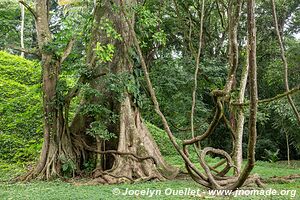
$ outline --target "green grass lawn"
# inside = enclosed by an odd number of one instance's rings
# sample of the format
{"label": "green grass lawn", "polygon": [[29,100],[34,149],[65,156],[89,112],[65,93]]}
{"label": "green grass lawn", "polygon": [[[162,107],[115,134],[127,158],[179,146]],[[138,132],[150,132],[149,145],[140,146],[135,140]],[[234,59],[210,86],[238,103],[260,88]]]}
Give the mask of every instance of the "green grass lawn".
{"label": "green grass lawn", "polygon": [[[20,166],[16,165],[6,164],[0,161],[0,200],[6,200],[10,199],[15,200],[42,200],[61,199],[65,200],[74,199],[88,199],[95,200],[106,199],[110,200],[127,199],[194,199],[263,199],[300,199],[300,180],[292,183],[278,184],[268,184],[265,189],[274,189],[278,191],[283,190],[297,190],[297,195],[293,198],[289,196],[262,196],[216,197],[208,196],[208,191],[204,188],[197,184],[192,180],[175,180],[160,182],[149,182],[134,184],[110,185],[95,185],[91,186],[87,185],[83,185],[77,186],[73,184],[64,182],[58,180],[49,182],[35,181],[28,183],[11,183],[4,181],[18,174],[25,172]],[[282,176],[300,173],[299,166],[289,167],[283,164],[278,164],[263,162],[258,162],[252,173],[258,173],[264,178],[275,176]],[[124,193],[127,187],[130,191],[137,190],[142,190],[161,191],[160,196],[158,192],[154,197],[144,196],[114,195],[113,192],[119,192]],[[165,192],[177,192],[181,190],[184,191],[185,187],[191,190],[199,191],[200,196],[196,196],[191,194],[186,196],[176,195],[166,195]],[[182,163],[176,155],[175,157],[167,157],[167,160],[176,165],[182,168]],[[210,162],[214,162],[215,160],[211,158]]]}

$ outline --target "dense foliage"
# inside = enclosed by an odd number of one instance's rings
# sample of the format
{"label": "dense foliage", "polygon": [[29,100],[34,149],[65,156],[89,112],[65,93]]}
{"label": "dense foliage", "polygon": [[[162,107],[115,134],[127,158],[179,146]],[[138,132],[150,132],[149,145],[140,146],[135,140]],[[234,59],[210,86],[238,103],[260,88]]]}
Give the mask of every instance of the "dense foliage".
{"label": "dense foliage", "polygon": [[[196,13],[200,5],[194,1],[177,1],[173,6],[173,1],[166,1],[150,0],[135,8],[136,16],[136,31],[141,41],[142,50],[148,64],[150,73],[161,108],[172,126],[172,130],[178,139],[190,138],[190,110],[192,102],[193,75],[196,61],[194,56],[198,42],[200,16]],[[41,70],[37,63],[0,51],[0,116],[0,159],[5,159],[13,161],[31,159],[36,156],[42,136],[40,80]],[[225,12],[226,8],[223,4],[217,1],[206,1],[205,26],[203,39],[204,43],[198,81],[195,123],[197,136],[207,128],[212,116],[215,104],[212,100],[210,93],[213,89],[224,87],[228,68],[227,59],[228,51],[226,30],[227,24]],[[80,76],[90,77],[93,72],[88,70],[85,63],[89,39],[86,33],[91,31],[91,18],[92,1],[72,6],[59,6],[56,1],[52,1],[51,31],[55,36],[54,40],[47,46],[46,50],[60,56],[70,38],[78,37],[73,51],[66,62],[62,65],[61,76],[57,86],[58,94],[57,100],[63,102],[63,97],[69,89],[73,87]],[[299,126],[294,115],[285,98],[259,106],[259,122],[256,158],[269,160],[273,153],[280,159],[286,159],[286,136],[288,135],[291,154],[292,159],[300,159],[300,143]],[[258,37],[257,48],[259,99],[269,98],[284,92],[283,68],[276,36],[274,32],[272,20],[271,7],[267,1],[257,1],[257,25]],[[158,116],[154,114],[153,109],[141,70],[140,61],[132,50],[132,56],[134,60],[134,77],[123,74],[118,76],[108,73],[105,79],[109,86],[105,88],[105,92],[111,94],[116,98],[122,98],[118,95],[127,90],[134,97],[134,101],[141,109],[145,119],[158,127],[163,128]],[[280,24],[284,38],[290,73],[289,79],[291,88],[298,85],[300,81],[299,71],[300,41],[294,37],[299,31],[299,1],[277,1],[278,13]],[[17,52],[7,45],[19,45],[19,25],[20,11],[17,3],[8,0],[0,2],[0,19],[3,23],[0,29],[1,36],[0,41],[1,48],[11,52]],[[106,120],[104,123],[95,123],[89,128],[91,136],[95,132],[105,132],[102,137],[113,138],[107,130],[106,123],[119,117],[108,111],[109,105],[103,103],[99,105],[91,104],[81,109],[83,113]],[[223,124],[216,129],[216,132],[205,144],[230,150],[231,146],[229,130]],[[167,155],[175,153],[166,137],[162,136],[163,132],[152,125],[148,125],[156,140],[164,142],[157,142],[163,154]],[[245,55],[246,27],[245,23],[241,23],[239,28],[240,64],[238,71],[239,78],[246,59]],[[98,44],[95,50],[100,58],[102,64],[111,61],[116,48],[109,44]],[[36,35],[32,32],[33,22],[31,14],[27,10],[26,37],[27,47],[37,47],[36,40]],[[103,95],[91,88],[91,83],[80,84],[81,92],[80,97],[92,95],[99,96]],[[103,21],[102,28],[116,39],[120,39],[109,21]],[[70,120],[74,116],[80,100],[75,98],[71,103]],[[296,93],[293,97],[297,107],[300,108],[300,95]],[[235,116],[237,110],[227,110],[227,115]],[[236,98],[238,91],[237,86],[232,94],[232,100]],[[245,129],[244,142],[247,138],[247,123]],[[245,19],[246,13],[242,12],[240,18]],[[35,57],[28,53],[27,58]],[[246,91],[246,99],[250,96]]]}
{"label": "dense foliage", "polygon": [[37,153],[39,152],[40,148],[42,133],[42,115],[40,81],[40,66],[38,62],[32,61],[0,51],[0,68],[1,72],[0,79],[0,85],[1,89],[0,94],[0,155],[0,159],[8,160],[12,162],[25,161],[36,159]]}
{"label": "dense foliage", "polygon": [[[196,15],[200,5],[192,1],[176,1],[175,8],[171,7],[166,2],[148,1],[144,5],[149,12],[161,19],[158,29],[166,33],[166,44],[153,47],[149,49],[144,49],[151,67],[150,72],[162,109],[169,121],[172,129],[178,138],[190,138],[190,115],[192,99],[193,74],[195,67],[195,59],[193,55],[197,49],[199,29],[200,17]],[[206,1],[206,13],[204,19],[204,34],[203,39],[204,43],[198,83],[195,123],[196,129],[196,135],[203,133],[211,119],[214,106],[210,93],[214,89],[224,87],[228,66],[228,52],[226,28],[229,28],[222,7],[225,5],[221,2]],[[259,105],[258,122],[258,136],[256,154],[257,159],[268,160],[269,154],[278,154],[278,159],[287,159],[287,146],[286,136],[287,134],[292,159],[299,159],[299,149],[300,145],[299,124],[286,98],[282,98],[276,101]],[[274,27],[271,5],[264,1],[257,1],[257,53],[259,100],[273,97],[284,92],[284,72],[283,65],[280,55],[280,50]],[[299,72],[299,31],[299,1],[276,1],[278,16],[286,50],[289,74],[289,82],[290,88],[298,86],[300,81]],[[230,151],[232,145],[230,141],[231,137],[225,125],[220,125],[205,145],[223,148]],[[239,52],[240,64],[237,72],[239,78],[242,72],[242,68],[246,63],[246,48],[244,44],[246,40],[245,24],[241,23],[239,29],[239,36],[238,40],[240,48]],[[158,117],[151,113],[153,107],[149,106],[144,109],[146,118],[162,128]],[[292,96],[299,111],[300,105],[300,96],[298,92]],[[244,131],[244,156],[246,156],[247,137],[247,122]],[[229,109],[226,115],[236,117],[237,110]],[[232,94],[232,102],[237,98],[238,90],[238,84]],[[243,20],[246,16],[246,12],[240,13]],[[246,91],[246,102],[249,98],[249,91]],[[151,54],[156,47],[156,55]],[[298,33],[298,39],[294,36]]]}

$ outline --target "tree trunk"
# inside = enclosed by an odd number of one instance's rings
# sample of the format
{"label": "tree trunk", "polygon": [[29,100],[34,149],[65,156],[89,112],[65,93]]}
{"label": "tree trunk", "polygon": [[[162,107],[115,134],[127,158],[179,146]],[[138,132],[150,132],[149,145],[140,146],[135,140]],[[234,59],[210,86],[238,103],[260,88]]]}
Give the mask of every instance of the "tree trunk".
{"label": "tree trunk", "polygon": [[[243,155],[242,144],[243,139],[244,125],[245,118],[243,108],[240,108],[238,111],[237,116],[237,120],[235,134],[234,146],[233,161],[237,168],[237,171],[240,171],[242,166],[243,157],[241,156]],[[243,69],[242,75],[241,78],[239,91],[238,102],[240,103],[244,103],[244,99],[245,91],[247,83],[248,73],[248,62]]]}
{"label": "tree trunk", "polygon": [[290,165],[290,154],[289,139],[289,135],[287,131],[285,133],[286,139],[287,153],[287,163],[289,167]]}
{"label": "tree trunk", "polygon": [[61,175],[61,170],[63,165],[68,165],[68,169],[72,172],[74,172],[75,167],[73,167],[75,155],[73,151],[70,135],[68,131],[67,124],[65,118],[67,111],[57,101],[56,87],[59,75],[60,62],[49,52],[42,49],[53,40],[52,39],[49,27],[49,1],[45,0],[36,0],[35,17],[38,44],[41,54],[42,74],[43,108],[44,116],[43,120],[44,124],[44,141],[39,161],[36,167],[20,179],[23,180],[29,180],[35,178],[49,179]]}
{"label": "tree trunk", "polygon": [[249,177],[250,173],[254,167],[255,163],[255,150],[257,135],[257,130],[256,126],[257,118],[258,94],[257,87],[257,74],[256,51],[256,31],[255,8],[255,0],[247,0],[247,20],[248,42],[248,53],[247,57],[248,61],[247,62],[249,66],[249,76],[250,104],[249,127],[248,152],[247,163],[236,183],[229,188],[232,189],[241,187],[248,177]]}
{"label": "tree trunk", "polygon": [[[20,36],[20,40],[21,48],[25,49],[23,48],[25,47],[24,45],[24,30],[25,14],[25,9],[24,4],[23,6],[20,2],[21,14],[21,23]],[[21,57],[24,57],[24,52],[21,52]]]}
{"label": "tree trunk", "polygon": [[[238,67],[239,61],[239,56],[238,33],[238,28],[242,3],[241,1],[230,1],[229,5],[228,14],[229,50],[229,58],[230,70],[225,89],[226,92],[230,92],[235,87],[236,77],[236,72]],[[244,121],[244,114],[242,109],[240,109],[237,115],[236,119],[234,113],[230,112],[230,119],[232,130],[234,130],[233,151],[233,160],[236,167],[236,171],[240,173],[242,161],[242,141]],[[248,73],[247,68],[243,70],[243,74],[241,80],[240,86],[239,101],[244,101],[244,94],[246,86]]]}
{"label": "tree trunk", "polygon": [[[280,48],[281,53],[281,57],[284,67],[284,85],[287,93],[288,92],[290,91],[289,87],[288,72],[288,64],[287,59],[285,55],[285,50],[283,42],[283,31],[280,32],[278,24],[275,1],[273,0],[271,0],[272,6],[272,11],[274,22],[276,33],[278,40],[278,41]],[[300,113],[299,113],[295,104],[290,94],[287,94],[287,98],[290,105],[292,109],[299,124],[300,124]],[[283,26],[281,26],[282,31],[283,30]],[[280,34],[281,32],[282,34],[282,35]]]}
{"label": "tree trunk", "polygon": [[[177,175],[177,171],[166,164],[156,144],[144,123],[141,117],[138,109],[132,102],[128,94],[126,96],[122,102],[120,107],[119,134],[117,152],[129,152],[139,157],[151,157],[155,159],[155,164],[152,159],[144,160],[131,159],[133,157],[118,155],[114,156],[113,167],[109,169],[110,173],[108,174],[103,174],[102,170],[94,172],[94,177],[98,177],[98,181],[103,182],[109,181],[111,183],[117,183],[121,181],[132,181],[156,179],[161,180],[173,177]],[[111,150],[111,146],[107,146],[105,150]]]}
{"label": "tree trunk", "polygon": [[[155,179],[161,180],[167,178],[171,178],[177,175],[178,169],[169,166],[164,160],[156,144],[140,115],[139,108],[133,102],[133,97],[126,91],[125,91],[121,102],[111,99],[109,100],[112,107],[119,117],[118,123],[110,125],[111,129],[119,139],[106,142],[103,151],[115,150],[118,152],[126,152],[141,158],[144,157],[150,157],[153,159],[135,159],[131,156],[117,155],[113,155],[113,158],[105,156],[107,162],[102,169],[98,169],[94,171],[94,177],[98,177],[96,181],[103,182],[116,183],[124,181],[133,181]],[[133,65],[130,59],[128,50],[132,44],[131,34],[130,34],[125,20],[122,14],[114,12],[111,4],[107,2],[105,11],[108,13],[103,15],[104,19],[106,17],[112,21],[115,26],[116,31],[120,33],[123,39],[119,41],[115,39],[107,38],[104,33],[100,33],[101,45],[109,42],[115,46],[116,48],[112,62],[108,63],[106,67],[102,66],[102,70],[106,68],[111,72],[117,74],[125,73],[132,74],[133,70]],[[99,81],[95,88],[103,92],[103,89],[108,87],[105,85],[99,85]],[[135,3],[129,0],[124,2],[130,7]],[[131,24],[135,23],[132,19]],[[152,162],[154,158],[156,163]]]}

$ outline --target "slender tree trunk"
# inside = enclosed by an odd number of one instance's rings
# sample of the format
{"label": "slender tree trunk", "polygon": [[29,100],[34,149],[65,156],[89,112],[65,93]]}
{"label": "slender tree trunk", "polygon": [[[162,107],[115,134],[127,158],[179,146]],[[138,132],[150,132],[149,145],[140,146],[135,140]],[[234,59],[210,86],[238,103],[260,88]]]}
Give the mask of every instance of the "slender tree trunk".
{"label": "slender tree trunk", "polygon": [[[272,6],[272,11],[274,22],[276,32],[281,53],[281,57],[284,67],[284,85],[287,93],[288,92],[290,91],[289,87],[288,74],[288,63],[285,55],[285,51],[283,43],[282,34],[281,36],[280,31],[278,25],[278,21],[276,12],[276,8],[275,1],[273,0],[271,0]],[[287,94],[287,98],[290,105],[292,109],[299,124],[300,124],[300,115],[292,98],[290,94]],[[281,28],[283,29],[283,25]]]}
{"label": "slender tree trunk", "polygon": [[[24,4],[23,6],[20,2],[21,14],[21,23],[20,36],[20,40],[21,48],[25,49],[23,48],[25,48],[24,43],[24,30],[25,14],[25,9]],[[24,52],[21,52],[21,57],[24,57]]]}
{"label": "slender tree trunk", "polygon": [[[242,3],[240,0],[238,1],[230,1],[229,4],[228,14],[229,48],[229,60],[230,70],[229,74],[225,88],[225,91],[229,93],[235,87],[236,77],[236,72],[238,67],[239,61],[239,56],[238,33],[238,28]],[[232,130],[234,131],[233,150],[234,148],[233,156],[233,160],[236,167],[237,172],[240,172],[241,168],[242,160],[242,141],[244,121],[244,114],[242,110],[239,110],[236,119],[234,113],[230,112],[230,119]],[[243,74],[241,80],[240,87],[239,100],[242,101],[244,100],[244,93],[246,85],[248,72],[246,67],[246,72],[243,68]]]}
{"label": "slender tree trunk", "polygon": [[289,139],[289,135],[287,131],[285,132],[286,140],[287,154],[287,158],[288,166],[290,166],[290,152]]}
{"label": "slender tree trunk", "polygon": [[[190,120],[191,118],[191,133],[193,138],[195,137],[194,130],[194,116],[196,104],[196,95],[197,89],[198,77],[200,61],[202,46],[203,28],[205,5],[205,0],[202,0],[201,9],[201,13],[200,17],[201,19],[200,26],[199,39],[198,50],[197,54],[195,58],[196,60],[196,64],[194,76],[194,86],[192,94],[192,102],[191,115]],[[198,155],[199,157],[199,151],[196,144],[194,144],[195,151],[196,151]],[[199,146],[201,145],[199,144],[198,144]],[[192,52],[192,47],[191,50]],[[200,150],[200,147],[199,148]]]}
{"label": "slender tree trunk", "polygon": [[[243,137],[244,125],[245,118],[243,108],[240,108],[238,111],[237,116],[236,131],[235,136],[236,134],[235,141],[235,145],[233,157],[234,163],[236,166],[238,171],[240,171],[242,166],[243,156],[242,158],[243,153],[242,146]],[[243,69],[242,75],[240,83],[239,93],[238,100],[239,103],[244,103],[244,99],[245,91],[247,83],[248,71],[248,64],[246,64]]]}
{"label": "slender tree trunk", "polygon": [[239,17],[241,10],[241,4],[242,4],[241,0],[233,0],[229,2],[228,17],[228,28],[229,34],[228,32],[229,42],[229,60],[230,70],[227,79],[226,85],[224,90],[228,93],[233,89],[235,81],[236,76],[236,72],[238,65],[238,60],[239,62],[238,55],[239,57],[238,46],[238,39],[237,37]]}
{"label": "slender tree trunk", "polygon": [[258,94],[257,91],[257,75],[256,52],[256,31],[255,8],[255,0],[247,0],[247,20],[248,42],[248,56],[249,72],[250,94],[250,107],[249,126],[249,130],[248,153],[248,161],[244,169],[235,184],[230,187],[233,188],[239,188],[245,182],[253,168],[255,164],[255,150],[257,135],[256,125],[257,117]]}

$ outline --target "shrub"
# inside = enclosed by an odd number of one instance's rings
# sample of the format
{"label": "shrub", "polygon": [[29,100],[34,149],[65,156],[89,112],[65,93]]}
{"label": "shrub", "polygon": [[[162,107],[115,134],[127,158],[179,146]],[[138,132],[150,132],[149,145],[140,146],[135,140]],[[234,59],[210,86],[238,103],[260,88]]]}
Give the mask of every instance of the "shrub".
{"label": "shrub", "polygon": [[19,136],[14,134],[10,135],[4,134],[0,134],[0,160],[6,160],[7,162],[16,163],[21,163],[34,160],[36,159],[38,155],[42,145],[42,140],[31,140],[27,141],[26,139],[22,138]]}
{"label": "shrub", "polygon": [[264,159],[270,161],[268,162],[274,163],[278,161],[279,160],[278,156],[279,152],[279,149],[275,150],[277,151],[275,152],[265,149],[265,155],[267,156],[263,157]]}
{"label": "shrub", "polygon": [[[277,151],[277,147],[275,143],[271,140],[266,138],[260,138],[257,140],[256,151],[256,159],[261,160],[268,161],[269,159],[269,157],[266,157],[266,151],[272,152],[276,152]],[[245,150],[244,152],[246,152]]]}
{"label": "shrub", "polygon": [[0,68],[1,72],[0,77],[0,154],[0,160],[5,160],[8,162],[23,162],[35,159],[41,147],[41,143],[40,139],[42,135],[42,109],[40,80],[41,68],[37,62],[30,61],[18,56],[15,56],[2,51],[0,51]]}
{"label": "shrub", "polygon": [[[163,156],[176,155],[178,154],[176,150],[173,146],[166,132],[163,130],[148,122],[146,122],[146,125],[150,132],[157,144]],[[179,139],[177,142],[180,144],[180,143]]]}

